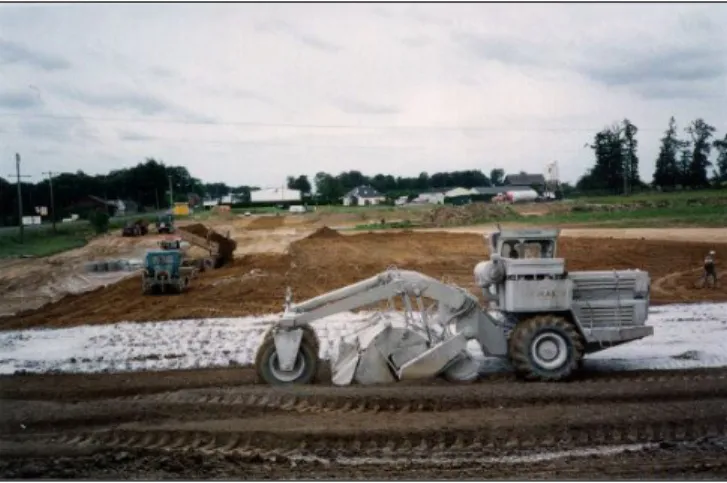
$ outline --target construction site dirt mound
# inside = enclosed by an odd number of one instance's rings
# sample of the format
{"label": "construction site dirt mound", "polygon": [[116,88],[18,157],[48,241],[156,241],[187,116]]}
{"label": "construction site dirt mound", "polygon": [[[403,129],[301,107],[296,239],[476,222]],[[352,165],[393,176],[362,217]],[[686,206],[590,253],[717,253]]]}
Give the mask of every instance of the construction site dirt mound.
{"label": "construction site dirt mound", "polygon": [[281,215],[264,215],[253,219],[246,227],[249,230],[269,230],[279,228],[284,226],[285,222],[285,216]]}
{"label": "construction site dirt mound", "polygon": [[471,204],[460,206],[441,206],[434,209],[424,216],[424,225],[438,227],[457,226],[495,221],[507,218],[511,219],[519,216],[519,214],[509,206],[489,203],[471,203]]}
{"label": "construction site dirt mound", "polygon": [[233,259],[233,254],[237,247],[237,243],[233,239],[223,235],[214,230],[213,230],[202,224],[193,224],[180,227],[178,229],[209,240],[218,244],[219,246],[219,253],[224,261],[229,261]]}
{"label": "construction site dirt mound", "polygon": [[[260,315],[281,312],[287,287],[291,287],[295,300],[301,301],[367,278],[392,267],[419,271],[436,278],[453,282],[478,295],[479,290],[474,283],[472,270],[477,263],[487,258],[488,252],[481,235],[437,232],[374,233],[326,238],[305,238],[292,243],[288,254],[249,254],[220,269],[202,273],[192,282],[189,291],[179,296],[142,296],[140,280],[135,277],[89,293],[73,295],[38,309],[0,318],[0,330],[40,327],[62,327],[130,321],[155,321],[179,319]],[[568,270],[606,270],[639,268],[649,271],[653,283],[651,299],[653,304],[707,301],[727,301],[727,288],[724,283],[714,289],[699,289],[694,286],[705,253],[711,248],[723,253],[727,252],[727,244],[615,239],[562,238],[559,250]]]}
{"label": "construction site dirt mound", "polygon": [[191,224],[178,227],[180,230],[188,232],[201,237],[207,237],[210,230],[205,225],[197,223],[198,224]]}
{"label": "construction site dirt mound", "polygon": [[324,227],[318,229],[306,238],[309,239],[323,239],[342,238],[343,236],[337,231],[332,229],[327,226],[322,226]]}

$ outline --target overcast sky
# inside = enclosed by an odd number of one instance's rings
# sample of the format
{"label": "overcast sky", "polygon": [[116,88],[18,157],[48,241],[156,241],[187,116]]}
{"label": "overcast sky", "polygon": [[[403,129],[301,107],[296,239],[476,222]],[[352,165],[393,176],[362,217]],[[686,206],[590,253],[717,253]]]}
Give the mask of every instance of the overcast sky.
{"label": "overcast sky", "polygon": [[13,5],[0,5],[0,177],[14,172],[14,152],[21,152],[25,171],[37,180],[44,169],[98,173],[138,163],[148,156],[185,167],[202,180],[269,187],[283,184],[286,175],[357,169],[371,175],[381,172],[399,175],[465,169],[543,172],[545,164],[557,159],[563,181],[575,181],[593,162],[593,152],[583,146],[604,126],[627,117],[637,125],[642,178],[650,182],[660,139],[672,114],[681,129],[693,118],[702,117],[723,135],[727,127],[727,13],[726,4],[512,4],[286,4],[181,4]]}

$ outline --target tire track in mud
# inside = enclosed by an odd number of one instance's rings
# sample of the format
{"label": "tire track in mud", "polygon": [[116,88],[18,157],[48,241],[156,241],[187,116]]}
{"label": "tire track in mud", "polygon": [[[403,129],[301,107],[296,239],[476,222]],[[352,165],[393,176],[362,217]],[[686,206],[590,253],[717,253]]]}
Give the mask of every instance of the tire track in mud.
{"label": "tire track in mud", "polygon": [[[0,471],[9,479],[27,479],[29,464],[37,476],[39,470],[48,479],[212,479],[362,479],[363,474],[367,479],[434,479],[481,480],[484,473],[490,479],[531,479],[535,478],[554,479],[601,479],[610,475],[622,478],[715,479],[723,479],[727,472],[723,442],[707,440],[697,445],[646,446],[632,445],[587,448],[569,451],[540,453],[526,452],[513,455],[508,451],[493,457],[433,459],[429,458],[386,457],[374,458],[359,457],[330,459],[292,454],[288,457],[278,452],[206,453],[147,449],[123,451],[122,456],[115,450],[48,453],[52,448],[29,448],[0,462]],[[51,455],[40,460],[38,455]]]}
{"label": "tire track in mud", "polygon": [[712,415],[678,421],[638,422],[624,421],[602,424],[584,424],[577,427],[550,425],[534,428],[502,428],[496,431],[444,429],[409,433],[345,434],[322,434],[300,433],[296,434],[245,432],[215,432],[191,430],[140,430],[118,429],[101,432],[87,432],[46,439],[46,443],[79,448],[120,449],[146,449],[225,454],[255,454],[264,458],[277,456],[294,459],[379,458],[388,459],[405,458],[409,459],[426,458],[434,460],[474,460],[488,456],[502,456],[504,450],[515,453],[544,448],[561,451],[598,446],[657,443],[663,441],[692,441],[700,438],[719,437],[727,435],[727,424],[724,416]]}
{"label": "tire track in mud", "polygon": [[[247,391],[272,390],[270,386],[257,384],[255,369],[249,366],[241,366],[233,368],[193,369],[120,373],[68,374],[44,374],[0,376],[3,400],[34,400],[73,401],[118,398],[136,398],[146,395],[162,395],[173,391],[190,390],[207,390],[222,388],[239,388]],[[337,397],[345,391],[360,391],[365,395],[370,395],[372,391],[393,392],[399,394],[405,394],[413,390],[418,392],[433,391],[452,392],[455,387],[458,394],[495,384],[522,385],[512,373],[507,372],[482,375],[481,380],[465,385],[457,385],[437,379],[401,382],[389,386],[367,387],[356,386],[338,387],[331,384],[328,364],[324,361],[319,372],[320,383],[296,387],[295,392],[303,396],[314,390],[331,390]],[[558,387],[567,387],[573,385],[586,386],[604,384],[624,384],[630,382],[662,382],[674,380],[686,381],[715,378],[721,380],[727,379],[727,367],[709,368],[649,370],[606,372],[595,370],[586,370],[578,374],[573,381],[557,383]],[[539,383],[527,383],[527,388]]]}
{"label": "tire track in mud", "polygon": [[153,420],[200,421],[230,418],[275,418],[284,415],[354,417],[365,415],[387,417],[391,415],[455,413],[464,410],[498,410],[504,408],[520,408],[525,411],[557,405],[569,407],[586,404],[642,404],[699,400],[704,401],[727,399],[727,371],[723,372],[695,374],[691,377],[675,374],[624,381],[617,379],[584,384],[574,383],[502,383],[461,386],[453,393],[451,385],[391,387],[327,387],[301,386],[293,388],[250,387],[204,390],[185,390],[158,394],[97,400],[77,401],[4,400],[0,424],[0,432],[11,433],[22,423],[27,434],[70,430],[102,428],[110,425]]}
{"label": "tire track in mud", "polygon": [[[673,272],[662,277],[654,281],[651,288],[653,292],[657,292],[665,296],[671,297],[684,292],[689,292],[695,289],[695,285],[698,279],[698,275],[704,271],[700,268],[674,272]],[[684,276],[693,274],[694,278],[689,285],[667,288],[667,285],[679,279]],[[718,274],[717,280],[720,285],[725,275],[725,272]]]}
{"label": "tire track in mud", "polygon": [[453,396],[451,387],[435,386],[409,386],[405,389],[394,387],[299,387],[290,389],[272,388],[251,388],[245,391],[180,391],[118,399],[121,401],[145,401],[167,405],[217,406],[261,409],[301,413],[330,413],[334,414],[392,412],[429,412],[464,409],[480,409],[504,406],[534,406],[561,403],[573,404],[608,401],[612,402],[684,400],[718,398],[727,397],[727,371],[701,374],[674,374],[658,376],[643,376],[631,379],[618,378],[567,384],[522,383],[518,384],[501,383],[460,386]]}

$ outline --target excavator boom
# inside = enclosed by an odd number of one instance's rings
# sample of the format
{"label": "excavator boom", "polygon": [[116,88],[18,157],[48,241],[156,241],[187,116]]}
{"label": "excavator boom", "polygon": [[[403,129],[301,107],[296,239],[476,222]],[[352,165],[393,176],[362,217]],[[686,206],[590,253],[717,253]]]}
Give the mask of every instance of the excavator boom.
{"label": "excavator boom", "polygon": [[[435,374],[445,369],[453,362],[466,356],[466,340],[475,338],[481,345],[487,355],[504,355],[507,351],[504,331],[480,308],[476,298],[461,288],[443,283],[431,277],[414,271],[390,270],[326,294],[295,304],[289,302],[285,314],[277,323],[273,338],[281,370],[293,370],[302,337],[302,329],[312,322],[338,313],[351,311],[398,297],[403,298],[406,309],[407,328],[393,327],[390,321],[380,319],[358,332],[356,340],[339,345],[339,357],[332,362],[333,382],[349,384],[356,371],[362,379],[374,383],[390,378],[389,369],[397,373],[399,379]],[[424,308],[424,298],[437,301],[437,310],[432,319]],[[413,298],[418,309],[418,321],[415,314]],[[446,338],[447,332],[454,332],[454,337]]]}

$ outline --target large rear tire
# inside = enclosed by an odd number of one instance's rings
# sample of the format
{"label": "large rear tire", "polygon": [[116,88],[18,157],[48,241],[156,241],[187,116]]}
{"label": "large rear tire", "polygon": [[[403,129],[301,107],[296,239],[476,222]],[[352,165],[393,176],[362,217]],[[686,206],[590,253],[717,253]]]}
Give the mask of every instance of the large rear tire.
{"label": "large rear tire", "polygon": [[513,331],[509,340],[509,357],[517,375],[528,380],[551,381],[559,381],[567,379],[576,371],[583,356],[584,344],[581,336],[574,325],[563,317],[552,315],[541,315],[519,322]]}
{"label": "large rear tire", "polygon": [[299,384],[309,384],[314,383],[318,372],[319,358],[319,343],[315,332],[309,327],[304,327],[298,354],[292,371],[282,371],[279,367],[272,330],[268,332],[264,338],[256,354],[255,365],[259,382],[275,386]]}

